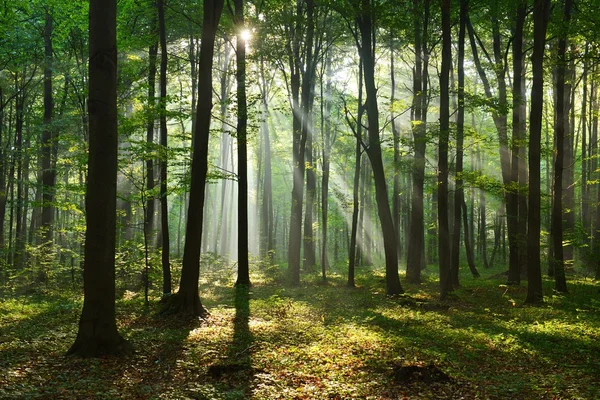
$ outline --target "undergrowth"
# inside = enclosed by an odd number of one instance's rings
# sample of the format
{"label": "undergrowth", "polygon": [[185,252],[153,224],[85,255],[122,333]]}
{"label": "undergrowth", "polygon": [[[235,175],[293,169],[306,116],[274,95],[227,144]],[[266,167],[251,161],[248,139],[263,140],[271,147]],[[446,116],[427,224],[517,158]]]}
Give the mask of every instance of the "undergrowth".
{"label": "undergrowth", "polygon": [[[64,355],[75,338],[82,299],[77,291],[56,291],[5,299],[0,303],[0,399],[336,399],[357,398],[390,399],[400,398],[589,399],[600,398],[600,299],[597,288],[590,279],[570,277],[568,295],[554,294],[551,281],[545,281],[545,305],[536,307],[523,305],[527,286],[506,286],[499,270],[484,270],[478,280],[461,274],[462,286],[445,303],[438,300],[438,281],[434,273],[426,273],[423,285],[404,285],[408,295],[391,298],[385,295],[382,269],[358,269],[357,288],[346,288],[343,271],[330,271],[327,282],[322,282],[318,271],[304,273],[301,287],[285,285],[285,268],[261,265],[253,268],[251,289],[233,288],[235,268],[223,264],[202,270],[201,298],[211,315],[204,321],[183,321],[160,314],[159,293],[154,293],[149,309],[144,306],[143,293],[123,290],[116,306],[119,329],[135,346],[136,354],[123,358],[78,359]],[[400,381],[398,370],[407,367],[434,367],[450,379],[436,380],[417,375]]]}

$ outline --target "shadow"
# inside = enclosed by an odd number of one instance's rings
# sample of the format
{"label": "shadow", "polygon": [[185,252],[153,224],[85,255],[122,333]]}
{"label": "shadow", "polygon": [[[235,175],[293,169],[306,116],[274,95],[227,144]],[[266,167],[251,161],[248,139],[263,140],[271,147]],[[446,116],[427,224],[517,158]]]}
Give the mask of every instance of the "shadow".
{"label": "shadow", "polygon": [[228,394],[230,396],[242,395],[246,398],[250,398],[252,394],[252,388],[254,377],[256,371],[252,366],[252,352],[254,345],[254,340],[249,326],[250,314],[250,288],[245,285],[240,285],[235,287],[235,296],[234,300],[235,314],[233,322],[233,335],[232,340],[229,344],[226,353],[226,357],[208,368],[208,375],[221,384],[227,381],[228,385],[231,389]]}

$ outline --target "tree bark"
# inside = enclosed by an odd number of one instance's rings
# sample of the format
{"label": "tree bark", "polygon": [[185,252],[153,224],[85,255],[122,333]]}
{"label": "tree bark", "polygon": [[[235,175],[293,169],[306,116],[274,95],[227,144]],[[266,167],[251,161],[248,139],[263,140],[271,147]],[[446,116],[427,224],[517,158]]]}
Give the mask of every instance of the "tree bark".
{"label": "tree bark", "polygon": [[525,161],[526,119],[525,70],[525,57],[523,49],[523,33],[527,10],[527,1],[521,0],[518,5],[516,13],[514,37],[512,45],[513,59],[513,84],[512,91],[513,95],[512,106],[512,130],[513,136],[511,150],[512,155],[511,168],[511,181],[518,184],[509,193],[511,204],[517,203],[517,228],[516,243],[518,250],[518,267],[509,268],[508,283],[520,284],[521,277],[526,267],[526,236],[527,222],[526,218],[527,206],[525,195],[526,191],[526,168]]}
{"label": "tree bark", "polygon": [[[462,205],[464,202],[464,194],[462,174],[463,174],[464,134],[465,107],[465,94],[464,90],[465,80],[464,67],[466,18],[467,12],[467,0],[460,0],[460,18],[459,29],[457,69],[458,75],[458,105],[456,125],[456,167],[454,201],[454,221],[451,251],[451,280],[454,287],[460,287],[459,278],[460,245],[461,233],[461,217]],[[464,209],[465,217],[465,246],[469,249],[467,216],[466,205]],[[472,255],[467,252],[467,256],[471,258],[469,265],[472,266]]]}
{"label": "tree bark", "polygon": [[358,19],[358,23],[361,38],[360,55],[363,62],[363,67],[365,84],[369,142],[367,154],[371,162],[375,186],[377,207],[383,236],[386,270],[386,284],[388,296],[404,293],[398,276],[398,265],[397,242],[389,201],[382,156],[379,132],[379,116],[377,100],[377,89],[375,83],[375,39],[373,35],[373,20],[375,16],[370,0],[362,0],[362,11]]}
{"label": "tree bark", "polygon": [[[331,131],[331,115],[332,103],[331,99],[332,85],[331,79],[332,71],[332,58],[330,49],[325,60],[325,74],[326,80],[325,93],[321,94],[322,102],[322,134],[323,147],[322,150],[322,167],[323,171],[321,188],[322,232],[321,260],[322,278],[326,280],[326,272],[329,267],[327,252],[328,227],[329,195],[330,159],[332,142]],[[352,256],[352,251],[348,253]]]}
{"label": "tree bark", "polygon": [[533,304],[543,303],[543,298],[540,259],[540,171],[541,136],[543,103],[543,61],[546,39],[546,32],[549,15],[550,0],[534,0],[533,14],[534,18],[534,40],[532,62],[533,84],[531,94],[530,125],[529,156],[529,189],[528,226],[527,240],[528,254],[528,291],[526,302]]}
{"label": "tree bark", "polygon": [[451,43],[450,0],[440,0],[442,16],[442,63],[440,77],[440,124],[438,154],[438,220],[439,240],[438,244],[439,252],[439,264],[440,296],[442,300],[446,298],[449,291],[453,289],[449,274],[450,270],[450,245],[448,211],[448,153],[450,121],[449,103],[450,99],[449,86],[449,77],[451,62]]}
{"label": "tree bark", "polygon": [[42,171],[41,187],[42,195],[42,202],[41,225],[43,232],[43,241],[46,253],[52,253],[50,247],[53,237],[53,222],[55,209],[53,205],[56,180],[56,175],[55,162],[53,159],[53,148],[55,147],[56,135],[56,129],[52,127],[52,122],[54,105],[52,84],[53,76],[52,72],[53,66],[53,47],[52,43],[53,25],[53,20],[50,9],[47,6],[45,17],[44,42],[45,48],[44,83],[44,129],[42,135],[41,163]]}
{"label": "tree bark", "polygon": [[[158,44],[159,38],[157,32],[157,23],[156,18],[152,18],[151,34],[153,35],[153,42],[149,47],[148,70],[148,116],[146,128],[146,143],[148,150],[152,149],[154,141],[156,98],[155,100],[156,88],[157,59],[158,51]],[[146,163],[146,190],[148,193],[146,203],[145,232],[148,243],[153,243],[152,236],[154,227],[155,207],[155,198],[153,191],[155,186],[154,167],[154,160],[152,156],[147,156]]]}
{"label": "tree bark", "polygon": [[409,245],[407,255],[406,280],[411,283],[418,285],[421,281],[421,272],[424,256],[424,209],[423,204],[425,168],[427,99],[426,90],[427,83],[426,72],[428,65],[425,59],[425,55],[427,43],[423,36],[427,34],[427,18],[430,0],[424,0],[425,12],[425,20],[421,20],[420,0],[414,0],[413,3],[415,67],[413,73],[413,113],[412,130],[415,150],[412,185]]}
{"label": "tree bark", "polygon": [[168,215],[169,214],[168,205],[167,179],[168,159],[168,145],[167,140],[168,136],[167,125],[167,64],[168,58],[166,40],[166,35],[164,5],[164,0],[157,0],[159,21],[160,49],[161,47],[160,78],[160,143],[161,147],[160,170],[160,193],[161,215],[161,255],[163,278],[163,295],[170,295],[172,290],[171,285],[170,254],[170,241]]}
{"label": "tree bark", "polygon": [[244,16],[244,0],[234,0],[235,14],[234,19],[237,31],[236,50],[236,65],[237,99],[238,110],[237,115],[238,170],[238,274],[236,285],[250,285],[248,251],[249,253],[248,238],[248,184],[247,161],[247,112],[246,89],[246,42],[243,37],[243,30],[245,29]]}
{"label": "tree bark", "polygon": [[206,313],[199,298],[198,287],[205,192],[208,167],[208,148],[210,132],[210,124],[212,104],[212,68],[216,34],[223,7],[223,0],[205,0],[203,4],[204,13],[203,18],[202,39],[199,59],[198,76],[198,98],[195,136],[195,143],[193,151],[189,204],[180,288],[172,303],[177,311],[202,316]]}
{"label": "tree bark", "polygon": [[558,55],[556,75],[556,90],[557,106],[555,111],[556,115],[555,138],[554,191],[552,213],[552,232],[554,255],[554,262],[555,289],[559,292],[567,292],[565,273],[565,264],[563,242],[563,190],[564,162],[570,159],[565,153],[570,150],[562,145],[565,141],[569,126],[568,121],[568,115],[570,94],[567,85],[566,76],[567,68],[566,51],[568,34],[566,30],[570,21],[571,11],[573,0],[565,0],[564,5],[563,24],[564,22],[563,31],[559,36],[558,45]]}
{"label": "tree bark", "polygon": [[85,244],[84,275],[84,304],[79,323],[78,336],[68,352],[86,357],[96,357],[108,354],[130,354],[134,349],[117,331],[115,316],[115,268],[117,157],[118,146],[117,123],[117,59],[116,36],[116,0],[91,0],[89,14],[89,125],[89,146],[88,175],[86,197],[86,224],[87,228]]}

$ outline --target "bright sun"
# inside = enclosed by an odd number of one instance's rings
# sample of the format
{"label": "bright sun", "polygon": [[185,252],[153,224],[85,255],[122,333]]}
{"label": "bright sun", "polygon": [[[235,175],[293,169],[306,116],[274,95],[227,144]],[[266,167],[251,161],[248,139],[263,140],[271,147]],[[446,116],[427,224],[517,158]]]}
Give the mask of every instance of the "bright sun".
{"label": "bright sun", "polygon": [[243,41],[246,42],[250,40],[252,35],[251,34],[250,30],[246,29],[245,29],[241,32],[240,36]]}

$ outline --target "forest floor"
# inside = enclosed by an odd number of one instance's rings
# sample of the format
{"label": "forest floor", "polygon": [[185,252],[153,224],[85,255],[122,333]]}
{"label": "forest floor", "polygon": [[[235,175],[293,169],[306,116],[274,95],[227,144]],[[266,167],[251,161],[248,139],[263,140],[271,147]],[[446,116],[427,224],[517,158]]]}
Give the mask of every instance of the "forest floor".
{"label": "forest floor", "polygon": [[156,297],[148,309],[144,307],[143,294],[124,290],[116,306],[119,329],[136,347],[135,355],[121,358],[80,359],[64,355],[75,337],[82,301],[81,294],[53,291],[49,293],[0,299],[0,399],[413,399],[600,399],[600,295],[592,279],[570,277],[568,296],[553,294],[551,281],[545,280],[545,305],[538,307],[525,306],[526,286],[506,287],[498,269],[481,271],[483,278],[474,279],[462,274],[462,287],[445,302],[438,301],[437,276],[426,272],[424,285],[405,285],[407,296],[386,297],[382,270],[360,268],[355,289],[346,287],[344,275],[332,273],[326,283],[321,282],[317,271],[304,273],[301,287],[287,287],[281,278],[285,269],[256,267],[252,277],[254,286],[249,290],[233,289],[234,268],[215,268],[202,271],[201,297],[211,316],[202,321],[183,321],[157,314],[160,307]]}

